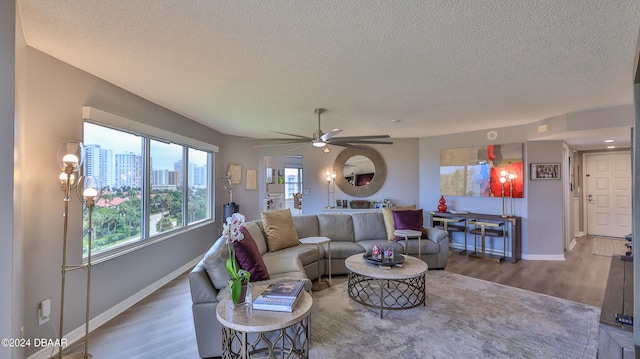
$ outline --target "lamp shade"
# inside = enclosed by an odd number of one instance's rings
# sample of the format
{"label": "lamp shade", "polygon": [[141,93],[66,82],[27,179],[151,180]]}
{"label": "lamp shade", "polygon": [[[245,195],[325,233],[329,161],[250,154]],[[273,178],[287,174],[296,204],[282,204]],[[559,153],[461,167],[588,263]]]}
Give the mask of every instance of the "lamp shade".
{"label": "lamp shade", "polygon": [[59,145],[57,153],[58,164],[59,164],[61,170],[65,171],[68,166],[72,166],[74,171],[78,169],[78,167],[82,165],[84,158],[84,147],[82,142],[73,140],[65,140]]}
{"label": "lamp shade", "polygon": [[101,187],[100,182],[97,177],[91,176],[87,176],[84,180],[83,196],[85,200],[97,200],[101,195]]}

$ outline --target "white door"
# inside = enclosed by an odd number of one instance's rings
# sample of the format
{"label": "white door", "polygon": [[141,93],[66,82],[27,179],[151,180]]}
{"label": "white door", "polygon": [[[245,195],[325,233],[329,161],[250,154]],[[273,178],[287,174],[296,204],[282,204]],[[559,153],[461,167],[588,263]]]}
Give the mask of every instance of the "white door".
{"label": "white door", "polygon": [[624,237],[632,232],[632,219],[631,210],[632,206],[631,189],[631,158],[629,152],[617,152],[615,153],[586,155],[585,173],[586,191],[587,231],[588,235],[619,237]]}

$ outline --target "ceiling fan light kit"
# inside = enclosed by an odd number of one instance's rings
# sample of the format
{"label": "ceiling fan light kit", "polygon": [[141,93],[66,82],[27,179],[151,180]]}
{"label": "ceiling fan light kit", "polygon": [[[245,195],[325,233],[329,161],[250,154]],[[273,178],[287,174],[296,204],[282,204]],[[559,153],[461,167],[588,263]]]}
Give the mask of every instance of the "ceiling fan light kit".
{"label": "ceiling fan light kit", "polygon": [[299,143],[310,142],[312,146],[321,149],[325,153],[331,152],[327,145],[334,145],[348,148],[363,149],[363,144],[393,144],[393,142],[374,140],[375,139],[389,138],[389,135],[369,135],[361,136],[333,137],[342,132],[343,129],[335,128],[326,133],[321,130],[321,115],[327,111],[323,108],[315,108],[314,113],[318,115],[318,130],[311,137],[275,131],[272,132],[294,137],[291,139],[262,139],[267,141],[271,140],[280,142],[280,143],[269,145],[258,145],[253,147],[262,147],[284,145],[289,145]]}

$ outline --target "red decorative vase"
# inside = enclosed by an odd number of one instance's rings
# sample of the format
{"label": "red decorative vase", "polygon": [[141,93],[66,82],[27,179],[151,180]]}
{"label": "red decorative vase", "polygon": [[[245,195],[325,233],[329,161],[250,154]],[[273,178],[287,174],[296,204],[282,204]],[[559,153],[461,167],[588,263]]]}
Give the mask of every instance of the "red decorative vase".
{"label": "red decorative vase", "polygon": [[437,207],[439,212],[443,212],[443,213],[447,211],[446,200],[445,202],[444,196],[441,196],[438,207]]}

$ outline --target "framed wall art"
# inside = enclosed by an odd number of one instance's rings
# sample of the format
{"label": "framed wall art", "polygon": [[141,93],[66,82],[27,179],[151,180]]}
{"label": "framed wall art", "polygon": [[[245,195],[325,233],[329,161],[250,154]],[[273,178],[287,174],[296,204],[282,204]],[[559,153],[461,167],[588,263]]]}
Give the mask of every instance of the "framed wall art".
{"label": "framed wall art", "polygon": [[532,163],[530,166],[530,174],[531,180],[560,180],[560,163]]}
{"label": "framed wall art", "polygon": [[[440,195],[449,196],[464,196],[499,197],[503,195],[507,197],[524,198],[523,151],[523,143],[518,143],[501,144],[445,149],[440,150]],[[503,185],[500,181],[501,175],[510,179]]]}

